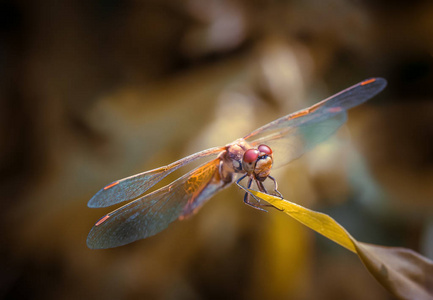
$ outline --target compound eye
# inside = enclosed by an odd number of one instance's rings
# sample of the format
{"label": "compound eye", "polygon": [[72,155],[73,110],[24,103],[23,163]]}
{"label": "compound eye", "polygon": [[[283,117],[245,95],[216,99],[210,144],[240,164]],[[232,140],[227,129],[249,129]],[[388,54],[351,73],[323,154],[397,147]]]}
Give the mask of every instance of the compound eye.
{"label": "compound eye", "polygon": [[257,160],[260,153],[259,150],[255,149],[249,149],[244,153],[243,157],[243,161],[246,163],[252,163],[256,161]]}
{"label": "compound eye", "polygon": [[272,151],[270,147],[266,145],[262,144],[258,146],[258,151],[262,152],[268,155],[271,155],[272,153]]}

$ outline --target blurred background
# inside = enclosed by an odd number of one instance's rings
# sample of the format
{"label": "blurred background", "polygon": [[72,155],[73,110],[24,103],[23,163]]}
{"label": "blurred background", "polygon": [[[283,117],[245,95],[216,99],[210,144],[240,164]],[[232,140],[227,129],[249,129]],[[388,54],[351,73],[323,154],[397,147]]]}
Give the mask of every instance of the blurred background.
{"label": "blurred background", "polygon": [[[289,165],[273,172],[286,199],[329,214],[338,221],[358,240],[383,245],[409,247],[433,259],[432,196],[433,192],[433,1],[313,0],[272,1],[248,0],[176,0],[18,1],[0,1],[0,255],[0,299],[393,299],[367,271],[355,255],[323,238],[276,210],[264,214],[243,204],[243,193],[233,186],[216,195],[191,219],[175,223],[156,236],[114,249],[92,251],[86,247],[86,237],[94,222],[112,209],[89,209],[86,203],[99,189],[114,180],[166,164],[200,150],[227,143],[274,119],[310,105],[366,78],[380,76],[389,80],[386,90],[365,104],[350,111],[348,123],[333,138]],[[183,170],[168,178],[173,181]]]}

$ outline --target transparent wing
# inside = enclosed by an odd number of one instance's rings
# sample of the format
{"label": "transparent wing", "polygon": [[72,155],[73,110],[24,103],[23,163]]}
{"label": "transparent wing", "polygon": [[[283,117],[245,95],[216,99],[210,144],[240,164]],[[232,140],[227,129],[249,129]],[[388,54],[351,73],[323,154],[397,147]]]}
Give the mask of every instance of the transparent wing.
{"label": "transparent wing", "polygon": [[175,170],[197,159],[217,154],[224,150],[224,147],[214,147],[191,155],[172,163],[172,164],[148,171],[125,178],[111,183],[100,190],[89,200],[88,207],[94,208],[111,206],[112,205],[137,198],[143,195],[149,189]]}
{"label": "transparent wing", "polygon": [[351,108],[360,104],[366,101],[374,96],[384,89],[387,83],[385,79],[381,78],[372,78],[361,82],[338,93],[310,107],[280,118],[259,128],[243,138],[253,146],[256,146],[262,143],[268,145],[273,149],[274,157],[274,167],[276,168],[286,164],[302,155],[302,154],[328,138],[331,135],[345,122],[347,118],[346,111]]}
{"label": "transparent wing", "polygon": [[115,247],[127,244],[137,240],[152,236],[166,228],[170,223],[182,216],[190,213],[189,206],[197,208],[197,200],[201,204],[222,188],[225,184],[221,182],[214,184],[210,189],[206,189],[218,175],[219,159],[215,159],[207,163],[183,176],[172,183],[158,190],[119,208],[108,214],[99,220],[90,231],[87,240],[87,244],[89,248],[98,249]]}

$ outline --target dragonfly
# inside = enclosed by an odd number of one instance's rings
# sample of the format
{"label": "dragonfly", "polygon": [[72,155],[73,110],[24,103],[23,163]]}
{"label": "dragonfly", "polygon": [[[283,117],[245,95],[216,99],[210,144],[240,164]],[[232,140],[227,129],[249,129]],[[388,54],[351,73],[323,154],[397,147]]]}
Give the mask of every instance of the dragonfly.
{"label": "dragonfly", "polygon": [[[214,195],[234,183],[245,191],[244,203],[259,210],[265,210],[266,204],[262,204],[259,200],[248,191],[254,183],[261,192],[269,193],[264,184],[265,179],[273,181],[273,189],[270,193],[283,198],[277,187],[277,180],[270,175],[271,169],[281,167],[296,159],[335,133],[340,126],[346,122],[348,109],[361,104],[382,91],[388,85],[384,78],[369,78],[311,106],[275,120],[255,130],[246,136],[224,146],[207,149],[185,157],[168,165],[112,182],[96,193],[88,202],[88,207],[95,208],[107,207],[126,201],[130,202],[105,215],[96,222],[88,235],[87,244],[90,249],[100,249],[120,246],[152,236],[167,228],[173,221],[187,218],[196,212],[208,200]],[[208,161],[188,172],[171,183],[152,192],[147,191],[172,172],[192,162],[204,158]],[[246,180],[246,185],[241,184]]]}

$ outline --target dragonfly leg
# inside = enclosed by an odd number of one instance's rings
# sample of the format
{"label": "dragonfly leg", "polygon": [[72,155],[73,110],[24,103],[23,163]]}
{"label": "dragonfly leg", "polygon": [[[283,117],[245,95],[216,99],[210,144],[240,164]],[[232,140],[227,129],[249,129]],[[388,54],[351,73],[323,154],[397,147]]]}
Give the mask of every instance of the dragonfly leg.
{"label": "dragonfly leg", "polygon": [[240,182],[248,175],[246,174],[244,175],[237,180],[236,183],[240,188],[245,190],[245,189],[241,184],[240,186]]}
{"label": "dragonfly leg", "polygon": [[272,180],[274,183],[274,191],[277,195],[278,196],[283,199],[283,198],[282,194],[278,191],[278,186],[277,182],[275,178],[269,175],[268,174],[268,178]]}
{"label": "dragonfly leg", "polygon": [[[270,194],[269,194],[263,183],[263,182],[256,180],[256,183],[259,188],[260,191],[267,194],[272,195]],[[271,204],[259,204],[260,206],[267,207],[271,207],[276,209],[280,211],[284,211],[283,210],[276,207]],[[275,184],[275,179],[274,182]]]}
{"label": "dragonfly leg", "polygon": [[256,180],[256,183],[260,191],[264,193],[269,194],[262,181]]}
{"label": "dragonfly leg", "polygon": [[[267,212],[265,209],[261,208],[260,200],[249,192],[245,187],[240,184],[240,181],[244,179],[247,175],[247,174],[243,176],[238,180],[237,179],[236,184],[246,192],[244,196],[244,203],[254,208],[262,211]],[[257,204],[255,204],[249,201],[250,197],[250,194],[257,202]],[[248,182],[247,187],[249,189],[251,187],[253,180],[250,178]]]}

